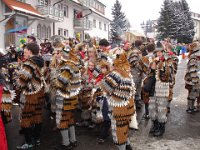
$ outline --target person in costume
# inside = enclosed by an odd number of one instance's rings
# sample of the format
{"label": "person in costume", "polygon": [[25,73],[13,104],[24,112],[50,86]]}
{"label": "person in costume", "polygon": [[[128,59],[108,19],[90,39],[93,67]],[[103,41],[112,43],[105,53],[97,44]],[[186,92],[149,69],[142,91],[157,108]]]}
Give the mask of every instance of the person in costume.
{"label": "person in costume", "polygon": [[44,100],[44,84],[43,80],[44,80],[42,69],[44,66],[44,60],[39,56],[39,46],[35,43],[28,43],[25,48],[24,52],[24,56],[26,60],[22,65],[21,69],[19,71],[19,76],[16,83],[20,90],[21,90],[20,101],[21,116],[20,124],[25,137],[25,144],[20,145],[22,146],[17,146],[17,149],[22,150],[30,149],[34,147],[34,145],[40,145],[40,136],[42,125],[42,111]]}
{"label": "person in costume", "polygon": [[156,48],[155,50],[156,56],[154,60],[156,61],[156,76],[155,91],[154,96],[150,97],[149,98],[149,109],[150,117],[152,121],[152,126],[150,130],[150,134],[152,134],[155,136],[161,136],[164,134],[165,130],[165,125],[167,121],[167,105],[169,94],[170,89],[170,85],[173,81],[173,75],[172,64],[167,61],[167,57],[168,56],[164,55],[164,49],[161,44],[158,43]]}
{"label": "person in costume", "polygon": [[53,55],[52,58],[51,62],[49,68],[50,66],[50,87],[49,91],[50,89],[49,94],[51,95],[49,95],[51,103],[51,112],[52,114],[51,114],[53,118],[53,113],[54,115],[56,111],[56,90],[54,84],[54,82],[53,82],[57,75],[57,70],[58,72],[57,68],[59,65],[62,54],[61,50],[62,52],[62,50],[65,46],[63,44],[59,44],[59,45],[54,46],[54,49],[52,55]]}
{"label": "person in costume", "polygon": [[135,85],[136,90],[135,97],[136,109],[140,109],[141,107],[141,86],[142,82],[143,74],[142,70],[140,70],[139,63],[138,63],[142,56],[140,50],[134,47],[133,46],[132,50],[129,51],[127,55],[127,57],[131,67],[131,74],[132,74]]}
{"label": "person in costume", "polygon": [[91,111],[89,109],[92,104],[93,98],[92,90],[93,90],[95,82],[94,79],[93,73],[95,66],[95,62],[94,62],[91,60],[89,60],[88,63],[88,67],[82,77],[82,87],[83,87],[80,93],[79,100],[80,98],[81,107],[82,111],[81,114],[81,118],[82,120],[80,124],[78,122],[77,125],[82,126],[86,126],[88,127],[91,123]]}
{"label": "person in costume", "polygon": [[96,92],[94,94],[94,100],[96,100],[96,104],[97,106],[95,119],[98,124],[100,123],[101,125],[99,137],[98,136],[97,142],[100,144],[104,143],[106,139],[109,135],[110,134],[109,132],[111,125],[111,121],[109,115],[109,110],[107,97],[104,95],[102,89],[100,89],[100,86],[101,82],[106,75],[110,72],[110,68],[109,63],[104,60],[103,60],[99,63],[101,70],[101,76],[97,77],[95,81],[95,88],[97,88]]}
{"label": "person in costume", "polygon": [[129,125],[131,117],[134,113],[134,90],[135,90],[132,76],[130,72],[131,71],[130,66],[125,53],[120,53],[122,54],[117,54],[117,56],[113,64],[114,68],[111,72],[106,75],[101,84],[101,87],[106,96],[108,100],[109,111],[110,110],[111,111],[110,115],[111,119],[111,125],[112,129],[113,141],[117,146],[119,150],[125,150],[128,148],[126,147],[131,147],[128,139],[128,135]]}
{"label": "person in costume", "polygon": [[61,60],[58,67],[58,72],[54,81],[54,83],[56,90],[56,120],[57,128],[60,130],[62,138],[62,144],[54,148],[57,150],[69,150],[76,146],[77,146],[77,142],[75,134],[75,128],[74,123],[75,125],[74,116],[74,110],[76,109],[78,102],[78,95],[81,89],[81,77],[79,65],[79,60],[76,55],[74,49],[64,48],[63,47],[62,52]]}
{"label": "person in costume", "polygon": [[0,52],[0,63],[1,61],[0,68],[0,72],[1,70],[0,77],[0,112],[1,110],[0,119],[0,150],[8,150],[7,141],[4,126],[4,124],[10,122],[12,118],[11,113],[12,104],[12,100],[15,98],[15,94],[14,91],[9,90],[6,86],[6,81],[5,77],[2,73],[2,64],[4,63],[4,59],[3,58],[4,54],[1,50]]}
{"label": "person in costume", "polygon": [[149,97],[153,96],[154,95],[155,81],[155,69],[154,64],[155,66],[154,57],[153,51],[155,50],[155,45],[151,43],[150,42],[147,46],[147,50],[148,54],[138,61],[144,61],[138,64],[142,64],[139,67],[145,75],[143,82],[142,91],[142,96],[141,96],[144,102],[145,106],[145,112],[144,117],[145,119],[149,119]]}
{"label": "person in costume", "polygon": [[172,80],[172,82],[170,84],[170,88],[167,107],[167,112],[170,113],[170,109],[171,103],[173,99],[173,90],[175,83],[175,78],[178,68],[178,64],[179,60],[178,58],[172,50],[172,46],[171,44],[167,44],[166,47],[166,52],[168,57],[167,59],[168,63],[173,64],[171,65],[173,73]]}
{"label": "person in costume", "polygon": [[187,108],[187,113],[193,113],[198,111],[196,107],[195,106],[195,101],[198,100],[199,100],[200,94],[200,43],[198,42],[194,42],[190,45],[189,50],[189,60],[187,64],[187,68],[185,78],[185,87],[188,91],[188,95],[187,100],[188,101]]}

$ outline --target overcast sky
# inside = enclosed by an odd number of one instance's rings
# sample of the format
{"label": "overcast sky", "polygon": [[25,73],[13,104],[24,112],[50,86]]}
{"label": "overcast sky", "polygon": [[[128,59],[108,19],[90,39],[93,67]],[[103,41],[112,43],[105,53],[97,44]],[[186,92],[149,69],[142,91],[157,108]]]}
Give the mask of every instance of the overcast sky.
{"label": "overcast sky", "polygon": [[[125,12],[126,15],[130,22],[133,29],[141,30],[140,25],[142,22],[149,19],[154,20],[158,18],[159,17],[159,13],[160,11],[164,0],[119,0],[122,5],[122,11]],[[111,19],[112,19],[111,10],[116,0],[99,0],[106,5],[106,16]],[[188,3],[191,11],[195,12],[200,13],[200,0],[187,0]]]}

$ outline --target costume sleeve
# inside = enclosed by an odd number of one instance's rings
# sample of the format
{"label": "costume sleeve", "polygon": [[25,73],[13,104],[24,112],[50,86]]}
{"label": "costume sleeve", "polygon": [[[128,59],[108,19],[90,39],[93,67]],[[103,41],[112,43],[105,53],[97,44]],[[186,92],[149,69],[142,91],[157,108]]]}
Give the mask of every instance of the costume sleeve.
{"label": "costume sleeve", "polygon": [[199,78],[197,72],[198,67],[197,64],[198,64],[196,60],[197,59],[190,59],[187,65],[187,72],[186,70],[185,80],[186,84],[193,85],[194,85],[198,84]]}
{"label": "costume sleeve", "polygon": [[55,83],[56,88],[63,89],[69,84],[69,81],[72,75],[72,74],[69,69],[65,69],[61,70],[61,72],[58,76]]}
{"label": "costume sleeve", "polygon": [[11,121],[12,117],[11,116],[12,100],[14,99],[16,95],[14,91],[9,90],[4,87],[3,89],[2,98],[2,110],[1,110],[6,118],[7,123],[8,122]]}
{"label": "costume sleeve", "polygon": [[101,88],[102,88],[105,93],[106,91],[106,94],[111,95],[114,90],[118,85],[118,80],[117,76],[113,73],[108,74],[102,81],[101,86]]}
{"label": "costume sleeve", "polygon": [[22,67],[19,71],[19,78],[17,80],[16,85],[21,88],[23,89],[23,88],[27,87],[27,85],[28,81],[32,78],[34,69],[34,67],[33,67],[28,63],[24,63]]}

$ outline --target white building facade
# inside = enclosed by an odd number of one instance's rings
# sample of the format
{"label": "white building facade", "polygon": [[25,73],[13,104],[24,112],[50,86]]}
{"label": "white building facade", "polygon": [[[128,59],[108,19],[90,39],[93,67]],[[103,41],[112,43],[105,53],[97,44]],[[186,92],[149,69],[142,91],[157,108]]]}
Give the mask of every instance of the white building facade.
{"label": "white building facade", "polygon": [[106,6],[97,0],[17,0],[13,2],[13,0],[0,0],[0,32],[3,34],[0,34],[0,47],[3,48],[12,44],[19,46],[20,39],[24,38],[28,35],[34,35],[37,39],[38,43],[44,42],[44,39],[49,39],[53,35],[60,35],[66,38],[72,38],[79,37],[81,41],[90,38],[95,38],[97,39],[104,38],[108,39],[109,35],[109,30],[110,20],[105,17],[105,8]]}
{"label": "white building facade", "polygon": [[194,22],[194,28],[195,26],[194,32],[195,30],[194,40],[199,40],[200,42],[200,14],[192,12],[192,14],[191,12],[192,18]]}

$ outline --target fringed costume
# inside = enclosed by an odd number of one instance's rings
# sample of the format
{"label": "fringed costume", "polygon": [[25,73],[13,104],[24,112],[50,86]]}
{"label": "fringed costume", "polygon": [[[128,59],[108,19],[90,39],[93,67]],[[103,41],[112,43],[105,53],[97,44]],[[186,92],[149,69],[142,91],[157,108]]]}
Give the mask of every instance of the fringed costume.
{"label": "fringed costume", "polygon": [[188,95],[187,99],[188,101],[187,112],[190,113],[196,112],[197,110],[194,105],[195,105],[195,100],[198,99],[199,99],[200,95],[200,43],[196,42],[192,43],[190,52],[189,56],[189,60],[187,64],[187,68],[185,78],[185,86],[187,90],[188,88]]}
{"label": "fringed costume", "polygon": [[82,87],[83,87],[79,95],[80,102],[82,110],[81,117],[81,118],[83,122],[81,122],[86,124],[84,125],[89,125],[89,121],[91,118],[91,110],[89,110],[91,105],[92,105],[93,98],[93,94],[92,92],[94,87],[94,83],[93,72],[91,70],[87,69],[85,73],[83,74],[82,79]]}
{"label": "fringed costume", "polygon": [[125,149],[127,143],[128,135],[128,131],[130,119],[131,117],[134,113],[134,100],[135,88],[133,80],[133,78],[130,72],[130,68],[129,64],[127,60],[126,54],[122,53],[124,54],[120,54],[118,58],[114,61],[114,67],[115,69],[108,74],[103,80],[101,84],[101,87],[106,94],[108,101],[109,108],[111,112],[111,121],[113,140],[115,144],[117,144],[119,149]]}
{"label": "fringed costume", "polygon": [[57,128],[60,129],[62,137],[62,145],[56,149],[60,149],[63,147],[70,148],[72,144],[76,143],[75,131],[74,122],[74,112],[72,112],[76,109],[78,102],[78,95],[81,89],[81,76],[79,68],[79,63],[78,59],[75,54],[73,48],[69,51],[68,51],[64,49],[63,51],[63,55],[59,64],[57,77],[55,81],[56,95],[56,107],[57,105],[56,112],[56,120]]}
{"label": "fringed costume", "polygon": [[149,106],[150,118],[152,119],[153,123],[153,125],[150,132],[154,134],[154,136],[162,136],[165,131],[165,124],[167,121],[167,105],[169,94],[170,89],[170,85],[173,81],[172,80],[173,72],[172,68],[171,63],[168,63],[166,59],[163,57],[157,62],[156,79],[155,90],[154,97],[150,97]]}
{"label": "fringed costume", "polygon": [[[21,90],[20,100],[21,116],[20,114],[21,119],[20,121],[22,130],[25,136],[26,143],[28,144],[32,144],[40,139],[40,135],[42,124],[42,110],[44,102],[44,76],[42,70],[44,66],[44,62],[42,58],[43,57],[36,56],[32,56],[23,63],[22,67],[19,72],[19,77],[17,80],[17,85]],[[23,147],[17,147],[20,149]]]}
{"label": "fringed costume", "polygon": [[[12,100],[15,98],[15,94],[14,91],[8,90],[5,86],[4,88],[2,83],[0,83],[0,108],[1,112],[0,119],[0,142],[1,140],[0,149],[3,150],[8,150],[7,144],[5,131],[4,127],[4,123],[10,122],[12,118],[11,115]],[[1,76],[0,79],[1,80],[2,80]]]}
{"label": "fringed costume", "polygon": [[177,57],[173,52],[169,52],[168,55],[168,57],[167,62],[171,64],[172,76],[171,75],[172,79],[172,82],[170,82],[170,87],[168,100],[167,109],[168,113],[170,113],[170,108],[171,102],[173,99],[173,90],[175,83],[175,79],[178,68],[178,63],[179,61]]}
{"label": "fringed costume", "polygon": [[140,108],[139,103],[141,99],[141,86],[142,82],[143,74],[142,70],[139,67],[139,63],[138,63],[141,58],[140,53],[141,52],[137,49],[133,49],[133,50],[129,52],[127,57],[131,67],[131,74],[132,74],[135,85],[136,91],[135,96],[136,108]]}
{"label": "fringed costume", "polygon": [[154,57],[155,57],[153,53],[151,52],[152,53],[148,53],[148,55],[144,56],[139,60],[139,65],[138,63],[139,68],[143,73],[144,77],[142,85],[141,95],[143,102],[144,100],[145,107],[145,111],[144,118],[149,119],[149,97],[153,96],[154,95],[155,85],[155,71],[151,69],[150,64],[154,62]]}

